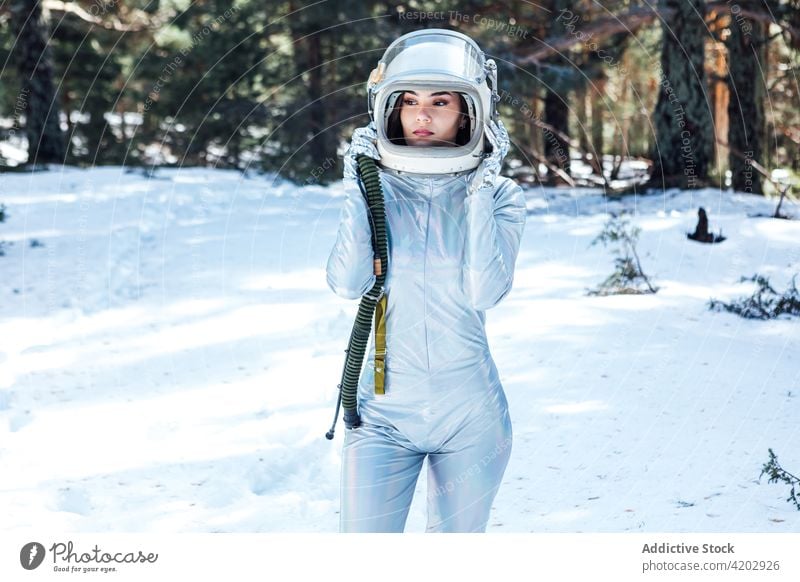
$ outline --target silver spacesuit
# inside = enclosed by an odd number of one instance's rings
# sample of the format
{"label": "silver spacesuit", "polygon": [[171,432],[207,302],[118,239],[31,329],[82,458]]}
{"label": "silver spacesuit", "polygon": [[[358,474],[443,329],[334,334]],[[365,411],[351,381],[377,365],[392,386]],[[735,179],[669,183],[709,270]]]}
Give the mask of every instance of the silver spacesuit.
{"label": "silver spacesuit", "polygon": [[[486,340],[484,311],[496,305],[510,291],[526,214],[524,195],[520,187],[508,178],[499,178],[495,192],[480,191],[467,196],[467,186],[475,170],[454,176],[405,174],[383,168],[381,175],[389,240],[389,264],[385,286],[387,299],[386,326],[385,394],[374,394],[374,333],[359,384],[359,409],[363,426],[345,432],[343,455],[340,531],[402,532],[423,460],[429,454],[427,531],[484,532],[490,509],[510,455],[512,434],[506,399]],[[351,183],[347,188],[337,238],[327,265],[327,281],[332,290],[342,298],[360,298],[375,282],[367,205],[359,189]]]}
{"label": "silver spacesuit", "polygon": [[[358,410],[362,424],[345,432],[342,462],[340,532],[402,532],[424,458],[428,457],[428,532],[483,532],[511,452],[512,430],[505,395],[487,343],[484,312],[505,297],[512,287],[515,265],[526,218],[525,197],[518,184],[498,175],[510,141],[498,113],[496,65],[466,36],[453,30],[425,29],[402,36],[389,46],[367,83],[371,125],[355,130],[345,157],[345,197],[336,241],[327,263],[327,283],[342,298],[357,299],[372,289],[376,281],[370,219],[356,168],[356,157],[361,154],[378,160],[387,227],[388,259],[384,289],[385,358],[382,391],[375,379],[376,335],[373,331],[358,385]],[[394,118],[404,92],[433,88],[463,97],[463,140],[444,147],[412,147],[392,141]]]}

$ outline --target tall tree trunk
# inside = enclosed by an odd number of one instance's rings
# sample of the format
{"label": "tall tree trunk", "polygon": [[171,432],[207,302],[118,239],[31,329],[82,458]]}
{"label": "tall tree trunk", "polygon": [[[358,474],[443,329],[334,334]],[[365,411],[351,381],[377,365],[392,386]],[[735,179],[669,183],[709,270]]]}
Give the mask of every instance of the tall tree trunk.
{"label": "tall tree trunk", "polygon": [[730,98],[728,104],[729,125],[728,130],[728,142],[731,150],[736,150],[745,156],[744,160],[732,151],[729,155],[729,163],[732,174],[732,186],[734,190],[763,194],[761,175],[749,165],[752,160],[766,166],[763,156],[763,141],[764,123],[763,106],[764,86],[766,82],[765,29],[762,23],[747,20],[739,13],[731,15],[730,34],[727,40],[729,71],[728,81]]}
{"label": "tall tree trunk", "polygon": [[598,94],[590,94],[591,108],[591,144],[593,156],[595,157],[600,175],[603,176],[603,156],[604,152],[603,133],[603,119],[605,88],[607,80],[604,74],[593,81]]}
{"label": "tall tree trunk", "polygon": [[723,144],[729,140],[729,117],[728,113],[729,101],[728,83],[726,82],[727,72],[726,51],[722,42],[715,42],[712,50],[714,79],[711,83],[710,95],[712,99],[714,142],[714,157],[718,162],[722,171],[722,159],[727,163],[729,153],[728,148]]}
{"label": "tall tree trunk", "polygon": [[[331,36],[324,30],[330,17],[318,7],[290,20],[289,28],[293,41],[295,70],[302,78],[303,86],[296,88],[298,99],[294,106],[299,107],[288,124],[284,126],[285,131],[293,134],[285,144],[289,143],[295,148],[292,155],[295,160],[287,174],[292,178],[309,183],[328,180],[331,176],[323,172],[318,174],[315,170],[331,156],[335,157],[335,148],[328,144],[333,144],[333,133],[328,131],[327,110],[329,99],[324,98],[326,69],[322,67],[324,52]],[[295,3],[290,3],[290,9],[295,8]]]}
{"label": "tall tree trunk", "polygon": [[590,141],[589,118],[587,100],[587,80],[582,80],[584,81],[577,84],[574,91],[574,103],[576,118],[575,128],[578,133],[579,144],[581,152],[590,152]]}
{"label": "tall tree trunk", "polygon": [[[569,136],[569,94],[575,84],[569,77],[569,73],[574,67],[568,50],[558,58],[553,60],[553,74],[544,76],[546,90],[544,102],[544,121],[554,128],[555,132],[545,128],[543,134],[544,154],[548,165],[559,168],[569,175],[570,171],[570,153],[568,143],[558,135]],[[574,0],[553,0],[551,5],[552,13],[557,17],[548,24],[550,37],[557,37],[567,33],[565,15],[576,6]],[[555,172],[551,170],[548,173],[548,183],[552,185],[565,184],[564,180]]]}
{"label": "tall tree trunk", "polygon": [[307,37],[309,88],[310,114],[310,126],[313,138],[310,144],[310,148],[312,159],[322,163],[331,152],[327,147],[325,115],[325,101],[323,97],[323,76],[322,57],[322,31]]}
{"label": "tall tree trunk", "polygon": [[537,154],[541,156],[543,149],[542,133],[537,123],[542,118],[538,107],[541,100],[538,92],[534,91],[530,98],[530,114],[526,127],[526,141],[528,145],[528,152],[532,157],[527,161],[531,166],[537,182],[543,182],[543,177],[539,167],[539,162],[536,157]]}
{"label": "tall tree trunk", "polygon": [[709,168],[712,158],[712,121],[704,71],[705,5],[704,0],[666,0],[665,4],[672,12],[672,17],[664,23],[663,32],[659,97],[653,116],[656,133],[656,144],[652,156],[654,161],[650,184],[655,187],[672,187],[691,188],[702,187],[707,180]]}
{"label": "tall tree trunk", "polygon": [[[619,161],[615,163],[610,176],[610,180],[617,180],[623,163],[626,157],[630,157],[629,138],[630,127],[632,120],[631,115],[623,114],[615,129],[617,130],[618,145],[616,149],[619,153]],[[631,84],[630,80],[624,79],[622,85],[622,89],[619,98],[621,103],[626,103],[630,102]]]}
{"label": "tall tree trunk", "polygon": [[65,154],[65,139],[60,127],[59,114],[60,110],[52,77],[52,67],[47,46],[48,31],[41,12],[40,3],[36,0],[15,0],[11,6],[11,19],[16,41],[14,49],[16,65],[23,83],[22,92],[26,97],[26,123],[25,130],[28,141],[28,164],[63,163]]}
{"label": "tall tree trunk", "polygon": [[[552,90],[548,88],[545,99],[545,122],[564,135],[569,135],[568,124],[568,105],[564,99]],[[557,134],[545,128],[544,133],[544,149],[546,158],[549,163],[560,168],[569,174],[570,168],[569,145]],[[548,181],[550,185],[563,184],[563,180],[554,172],[550,172]]]}

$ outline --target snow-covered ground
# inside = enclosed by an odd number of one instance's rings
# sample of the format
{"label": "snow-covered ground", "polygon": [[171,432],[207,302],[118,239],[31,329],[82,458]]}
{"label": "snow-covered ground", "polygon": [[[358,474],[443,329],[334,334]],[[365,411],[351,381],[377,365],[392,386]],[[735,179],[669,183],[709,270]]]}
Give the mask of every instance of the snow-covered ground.
{"label": "snow-covered ground", "polygon": [[[3,530],[201,532],[336,531],[342,422],[332,443],[323,437],[332,420],[338,379],[358,302],[339,299],[327,288],[324,268],[335,236],[343,194],[341,186],[299,188],[261,176],[202,169],[158,170],[152,179],[119,168],[62,169],[40,174],[0,174],[0,197],[9,218],[0,227],[0,240],[8,241],[0,265],[0,499]],[[736,283],[741,275],[766,274],[780,291],[800,268],[800,222],[747,217],[775,206],[757,197],[711,191],[679,192],[607,202],[597,193],[535,188],[527,192],[530,211],[512,293],[486,316],[489,341],[508,396],[514,429],[513,449],[488,532],[800,532],[800,512],[787,502],[788,486],[757,479],[771,447],[786,470],[800,473],[800,320],[752,321],[706,309],[708,298],[733,299],[750,293],[752,285]],[[590,244],[612,211],[635,211],[633,222],[642,228],[638,249],[646,272],[660,288],[656,295],[589,297],[584,294],[612,272],[611,251]],[[701,204],[708,211],[712,229],[729,237],[722,245],[702,245],[686,239]],[[406,531],[424,531],[426,478],[423,468]]]}

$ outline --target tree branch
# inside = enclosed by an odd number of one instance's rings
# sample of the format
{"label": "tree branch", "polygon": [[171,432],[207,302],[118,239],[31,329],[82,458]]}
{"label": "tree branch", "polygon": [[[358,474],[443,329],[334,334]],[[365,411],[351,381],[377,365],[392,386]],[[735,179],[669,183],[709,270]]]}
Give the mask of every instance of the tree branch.
{"label": "tree branch", "polygon": [[600,45],[600,41],[619,33],[636,31],[643,26],[653,21],[657,15],[668,17],[672,11],[658,6],[655,11],[650,8],[638,8],[618,16],[604,18],[595,22],[590,22],[578,31],[563,36],[541,41],[541,46],[517,60],[516,64],[520,65],[529,64],[536,64],[577,44],[590,40]]}
{"label": "tree branch", "polygon": [[[576,45],[590,41],[600,46],[602,41],[613,35],[625,32],[635,33],[638,29],[650,23],[658,17],[669,19],[672,15],[672,10],[663,6],[655,6],[646,8],[636,8],[617,16],[609,17],[586,23],[585,27],[574,30],[565,35],[549,39],[540,40],[540,45],[532,51],[519,52],[520,56],[514,64],[521,65],[532,64],[536,65],[545,60]],[[740,7],[737,13],[756,21],[768,24],[775,24],[791,36],[796,43],[800,44],[800,30],[785,21],[776,21],[769,13]],[[720,0],[706,4],[706,15],[713,11],[731,14],[731,4],[727,1]]]}
{"label": "tree branch", "polygon": [[76,3],[72,2],[65,2],[61,0],[44,0],[42,3],[43,8],[47,11],[71,14],[83,21],[106,29],[122,32],[136,32],[148,30],[156,30],[165,23],[155,19],[145,12],[140,10],[134,10],[130,13],[136,16],[136,21],[132,22],[122,22],[116,16],[110,15],[111,20],[100,18],[89,13]]}

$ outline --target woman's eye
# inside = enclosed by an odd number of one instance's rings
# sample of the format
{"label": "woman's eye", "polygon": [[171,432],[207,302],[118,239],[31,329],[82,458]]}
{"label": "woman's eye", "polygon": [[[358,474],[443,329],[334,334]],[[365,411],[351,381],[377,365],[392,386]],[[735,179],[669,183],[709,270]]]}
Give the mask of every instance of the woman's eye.
{"label": "woman's eye", "polygon": [[[450,101],[445,100],[437,100],[433,102],[433,106],[448,106]],[[417,104],[416,100],[409,98],[405,98],[402,104],[411,106]]]}

